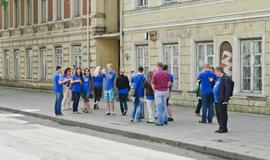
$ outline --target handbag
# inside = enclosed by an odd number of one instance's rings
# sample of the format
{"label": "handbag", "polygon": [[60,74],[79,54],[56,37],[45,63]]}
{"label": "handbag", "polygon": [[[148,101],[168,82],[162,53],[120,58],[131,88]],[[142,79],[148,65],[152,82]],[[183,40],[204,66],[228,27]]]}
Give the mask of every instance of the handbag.
{"label": "handbag", "polygon": [[[130,95],[133,97],[137,96],[136,95],[136,88],[134,88],[130,91]],[[142,79],[143,78],[141,78],[138,84],[138,86],[140,86]]]}

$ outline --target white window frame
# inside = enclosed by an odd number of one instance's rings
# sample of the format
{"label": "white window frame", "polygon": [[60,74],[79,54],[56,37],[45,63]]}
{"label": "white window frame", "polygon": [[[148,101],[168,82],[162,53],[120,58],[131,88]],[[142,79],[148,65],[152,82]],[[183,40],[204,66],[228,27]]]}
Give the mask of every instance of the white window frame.
{"label": "white window frame", "polygon": [[63,52],[62,54],[63,50],[62,47],[55,47],[55,62],[56,66],[62,66],[63,62]]}
{"label": "white window frame", "polygon": [[[241,60],[240,65],[241,67],[240,72],[241,70],[240,85],[240,91],[244,93],[249,93],[262,94],[263,90],[263,44],[262,44],[263,42],[261,38],[256,38],[254,39],[241,39],[240,42],[240,54]],[[249,65],[251,70],[250,80],[250,90],[244,90],[244,75],[243,71],[244,65],[244,56],[243,58],[244,52],[243,54],[244,48],[244,43],[242,42],[248,42],[251,44],[250,49],[251,50],[250,65]],[[261,90],[259,91],[255,91],[254,88],[254,69],[255,65],[254,63],[255,61],[254,56],[257,56],[255,55],[260,55],[261,59],[260,58],[261,64],[259,65],[257,65],[257,67],[261,67],[261,79],[260,77],[261,83]],[[254,49],[254,43],[256,42],[260,42],[261,44],[261,52],[257,54],[255,54]]]}
{"label": "white window frame", "polygon": [[4,68],[5,76],[8,78],[10,75],[10,52],[7,50],[5,50],[4,53]]}
{"label": "white window frame", "polygon": [[33,74],[33,60],[32,49],[27,49],[26,52],[26,77],[28,78],[32,78]]}
{"label": "white window frame", "polygon": [[137,0],[137,6],[138,8],[143,7],[147,7],[149,4],[149,0]]}
{"label": "white window frame", "polygon": [[[73,13],[74,17],[78,17],[82,16],[82,0],[73,0],[74,4],[73,2]],[[79,7],[77,12],[77,10],[76,5],[77,7],[76,2],[79,3],[78,6]],[[80,14],[77,14],[78,13]]]}
{"label": "white window frame", "polygon": [[[174,78],[174,84],[176,85],[173,85],[173,90],[179,90],[180,88],[180,59],[179,61],[180,56],[179,49],[179,45],[176,43],[172,43],[170,44],[164,44],[163,47],[163,54],[164,64],[167,64],[168,66],[168,70],[172,75],[173,73]],[[170,63],[171,61],[170,65],[167,60],[167,55],[168,57],[166,50],[168,47],[170,51],[169,50]],[[177,52],[177,56],[173,55],[173,48],[175,47]],[[174,74],[175,73],[174,68],[177,67],[178,69],[177,73],[178,75],[177,79],[176,76]],[[177,64],[175,64],[173,63],[175,59],[173,58],[177,58],[176,59]]]}
{"label": "white window frame", "polygon": [[19,78],[20,76],[20,54],[19,50],[15,50],[14,53],[14,65],[15,77]]}
{"label": "white window frame", "polygon": [[14,7],[15,15],[14,13],[15,19],[15,27],[19,27],[20,26],[21,18],[21,1],[19,0],[15,0],[14,3]]}
{"label": "white window frame", "polygon": [[[48,18],[48,0],[41,0],[40,3],[40,11],[41,21],[42,23],[46,23]],[[43,9],[43,1],[45,1],[45,11]],[[45,13],[42,12],[44,11]],[[43,15],[44,14],[46,15]]]}
{"label": "white window frame", "polygon": [[[200,71],[201,73],[200,67],[204,67],[203,66],[199,66],[199,46],[204,46],[204,64],[207,64],[214,65],[215,63],[215,54],[214,43],[213,41],[209,41],[203,42],[204,41],[200,42],[197,42],[196,45],[196,69],[197,75]],[[213,52],[212,50],[213,54],[212,55],[208,55],[208,45],[212,45],[213,49]],[[213,63],[211,64],[208,62],[208,58],[213,58]]]}
{"label": "white window frame", "polygon": [[8,4],[6,9],[3,8],[5,7],[2,7],[3,11],[3,18],[4,26],[3,27],[5,30],[9,28],[9,6]]}
{"label": "white window frame", "polygon": [[[145,45],[136,45],[136,68],[141,67],[145,68],[144,69],[144,73],[148,73],[146,72],[150,71],[150,65],[149,46],[144,44]],[[141,56],[139,54],[140,54],[139,51],[140,50],[142,50]],[[142,62],[139,58],[141,57],[142,59]],[[145,55],[146,53],[147,51],[147,55]],[[147,64],[146,62],[147,60]],[[140,65],[141,64],[143,65]],[[146,69],[147,68],[149,69]]]}
{"label": "white window frame", "polygon": [[81,46],[75,46],[73,47],[74,59],[74,65],[77,67],[82,67],[82,50]]}
{"label": "white window frame", "polygon": [[[56,20],[63,20],[64,18],[64,0],[60,0],[56,0],[56,4],[55,2],[56,7],[55,8],[56,14],[55,17],[56,15]],[[59,6],[59,1],[60,1],[60,5],[62,6]],[[61,14],[60,18],[59,15],[59,14]],[[61,8],[60,10],[59,12],[59,8]]]}
{"label": "white window frame", "polygon": [[[33,24],[33,0],[27,0],[27,24],[29,25]],[[30,1],[31,3],[29,3]],[[32,4],[30,5],[28,4]],[[29,7],[31,6],[31,8]]]}
{"label": "white window frame", "polygon": [[46,79],[47,77],[47,68],[48,64],[47,59],[47,55],[46,48],[40,48],[40,78],[42,79]]}

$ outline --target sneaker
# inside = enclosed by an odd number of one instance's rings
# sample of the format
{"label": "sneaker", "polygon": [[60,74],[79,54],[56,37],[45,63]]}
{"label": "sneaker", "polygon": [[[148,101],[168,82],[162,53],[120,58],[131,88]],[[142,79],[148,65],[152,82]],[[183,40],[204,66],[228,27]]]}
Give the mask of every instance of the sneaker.
{"label": "sneaker", "polygon": [[94,110],[98,109],[97,108],[97,104],[94,104]]}
{"label": "sneaker", "polygon": [[147,123],[154,123],[156,122],[150,121],[148,119]]}
{"label": "sneaker", "polygon": [[132,120],[131,118],[130,122],[134,122],[133,118]]}
{"label": "sneaker", "polygon": [[73,112],[73,114],[80,114],[78,113],[80,112],[77,111]]}
{"label": "sneaker", "polygon": [[159,126],[163,126],[163,124],[159,124],[157,123],[154,125]]}
{"label": "sneaker", "polygon": [[175,120],[172,118],[168,118],[168,122],[169,121],[171,122]]}
{"label": "sneaker", "polygon": [[114,112],[112,112],[111,115],[115,116],[117,114]]}
{"label": "sneaker", "polygon": [[125,116],[127,114],[127,110],[125,110],[122,115]]}
{"label": "sneaker", "polygon": [[199,123],[206,124],[206,122],[200,121],[199,122]]}
{"label": "sneaker", "polygon": [[105,115],[106,115],[108,116],[112,114],[109,112],[108,111]]}

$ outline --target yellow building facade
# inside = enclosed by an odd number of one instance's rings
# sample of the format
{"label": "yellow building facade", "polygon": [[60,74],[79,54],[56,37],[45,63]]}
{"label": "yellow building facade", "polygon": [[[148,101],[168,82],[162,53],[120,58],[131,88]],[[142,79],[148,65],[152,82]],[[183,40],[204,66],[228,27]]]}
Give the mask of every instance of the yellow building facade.
{"label": "yellow building facade", "polygon": [[122,12],[121,20],[122,36],[120,45],[121,47],[121,67],[129,71],[142,65],[146,71],[153,70],[156,62],[162,62],[168,65],[175,78],[175,82],[171,97],[173,104],[188,106],[195,106],[197,102],[196,96],[189,92],[195,88],[198,74],[202,69],[203,65],[208,63],[214,66],[222,64],[225,68],[226,73],[231,76],[235,83],[234,95],[230,103],[230,109],[236,111],[270,114],[270,51],[270,0],[165,0],[123,0],[121,4]]}

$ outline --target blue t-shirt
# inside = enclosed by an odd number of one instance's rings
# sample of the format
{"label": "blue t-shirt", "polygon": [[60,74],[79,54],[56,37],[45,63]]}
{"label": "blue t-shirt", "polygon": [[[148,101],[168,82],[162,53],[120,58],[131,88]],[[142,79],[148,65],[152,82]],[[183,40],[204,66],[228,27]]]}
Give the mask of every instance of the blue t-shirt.
{"label": "blue t-shirt", "polygon": [[109,72],[107,72],[104,74],[105,82],[104,86],[104,90],[113,90],[114,88],[114,82],[116,75],[117,74],[113,71]]}
{"label": "blue t-shirt", "polygon": [[103,87],[103,82],[104,76],[102,75],[97,75],[99,76],[94,76],[93,78],[93,82],[94,86],[101,87]]}
{"label": "blue t-shirt", "polygon": [[89,76],[84,76],[83,80],[83,84],[82,91],[84,93],[90,93],[91,91],[91,85],[90,87],[91,80]]}
{"label": "blue t-shirt", "polygon": [[122,89],[118,90],[118,94],[128,94],[129,91],[127,87],[126,89]]}
{"label": "blue t-shirt", "polygon": [[220,78],[218,78],[215,83],[213,90],[214,98],[214,102],[218,102],[219,98],[219,92],[220,88],[219,90],[220,82]]}
{"label": "blue t-shirt", "polygon": [[173,74],[169,73],[169,79],[171,83],[169,87],[169,88],[171,92],[172,88],[174,82],[174,78]]}
{"label": "blue t-shirt", "polygon": [[[67,75],[63,74],[61,76],[62,81],[63,80],[64,80],[71,78],[71,76],[68,78]],[[70,81],[63,83],[64,86],[70,86]]]}
{"label": "blue t-shirt", "polygon": [[[72,92],[81,92],[82,90],[82,86],[80,82],[76,82],[72,84]],[[72,77],[73,81],[79,80],[81,78],[79,76],[73,75]]]}
{"label": "blue t-shirt", "polygon": [[131,82],[133,85],[134,90],[135,88],[136,96],[140,97],[144,97],[144,84],[146,80],[145,76],[143,74],[139,73],[137,74],[136,74],[132,77]]}
{"label": "blue t-shirt", "polygon": [[210,79],[216,80],[216,75],[211,71],[208,70],[201,72],[198,77],[198,80],[202,81],[201,82],[201,90],[202,94],[208,94],[212,93],[213,89],[212,88]]}
{"label": "blue t-shirt", "polygon": [[146,96],[146,99],[149,100],[154,100],[154,96]]}
{"label": "blue t-shirt", "polygon": [[61,79],[61,74],[60,74],[57,72],[56,72],[53,77],[53,82],[54,84],[53,89],[54,93],[63,93],[63,85],[61,84],[59,84],[59,82]]}

